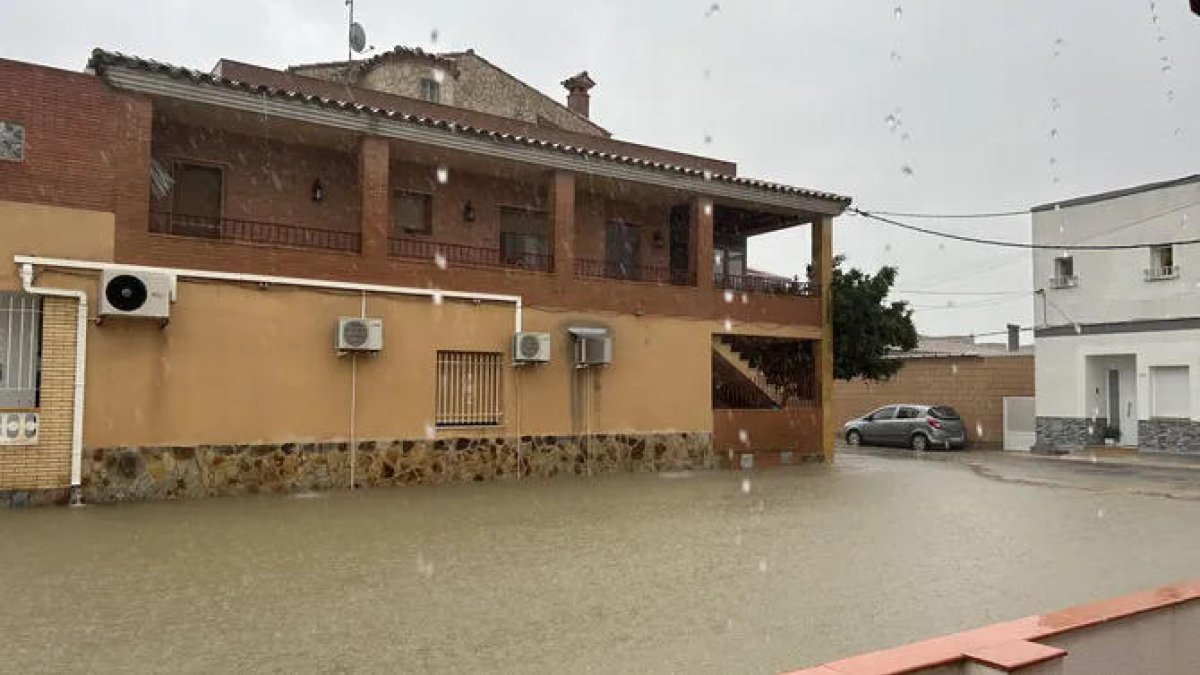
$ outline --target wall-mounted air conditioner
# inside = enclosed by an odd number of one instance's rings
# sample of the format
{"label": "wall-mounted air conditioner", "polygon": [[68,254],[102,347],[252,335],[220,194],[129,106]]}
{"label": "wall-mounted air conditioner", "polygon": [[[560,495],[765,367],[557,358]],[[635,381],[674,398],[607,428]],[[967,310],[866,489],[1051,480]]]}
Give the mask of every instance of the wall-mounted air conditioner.
{"label": "wall-mounted air conditioner", "polygon": [[383,320],[378,318],[343,317],[338,319],[336,338],[336,348],[338,352],[376,352],[381,350],[383,345]]}
{"label": "wall-mounted air conditioner", "polygon": [[171,275],[165,273],[110,269],[106,269],[101,272],[98,317],[125,317],[158,319],[164,321],[169,318],[174,280]]}
{"label": "wall-mounted air conditioner", "polygon": [[546,333],[519,332],[514,335],[513,342],[512,358],[515,363],[545,363],[550,361],[551,336]]}
{"label": "wall-mounted air conditioner", "polygon": [[21,412],[0,412],[0,446],[13,446],[36,445],[38,441],[39,416],[37,412],[25,411]]}
{"label": "wall-mounted air conditioner", "polygon": [[607,329],[584,327],[572,327],[567,330],[574,337],[575,357],[575,367],[580,368],[605,365],[611,364],[613,354],[612,339]]}

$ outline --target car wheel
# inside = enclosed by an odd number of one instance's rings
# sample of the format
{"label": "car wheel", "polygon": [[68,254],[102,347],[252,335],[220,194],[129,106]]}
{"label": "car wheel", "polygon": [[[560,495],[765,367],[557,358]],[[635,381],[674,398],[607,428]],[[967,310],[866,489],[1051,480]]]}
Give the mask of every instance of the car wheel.
{"label": "car wheel", "polygon": [[848,445],[853,446],[860,446],[862,441],[861,433],[855,430],[850,430],[846,435],[846,441]]}
{"label": "car wheel", "polygon": [[927,436],[918,433],[913,435],[910,442],[911,447],[914,451],[921,452],[927,451],[930,446],[930,442]]}

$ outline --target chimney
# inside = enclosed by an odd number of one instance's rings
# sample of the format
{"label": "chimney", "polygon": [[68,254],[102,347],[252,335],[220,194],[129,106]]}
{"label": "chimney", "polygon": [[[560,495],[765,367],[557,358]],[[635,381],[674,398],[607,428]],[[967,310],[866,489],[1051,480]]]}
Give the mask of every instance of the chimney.
{"label": "chimney", "polygon": [[585,118],[589,118],[590,110],[590,96],[589,92],[596,84],[588,74],[586,70],[565,80],[561,83],[568,91],[567,107],[573,112]]}
{"label": "chimney", "polygon": [[1015,324],[1007,324],[1007,343],[1008,351],[1015,352],[1019,350],[1020,346],[1020,326]]}

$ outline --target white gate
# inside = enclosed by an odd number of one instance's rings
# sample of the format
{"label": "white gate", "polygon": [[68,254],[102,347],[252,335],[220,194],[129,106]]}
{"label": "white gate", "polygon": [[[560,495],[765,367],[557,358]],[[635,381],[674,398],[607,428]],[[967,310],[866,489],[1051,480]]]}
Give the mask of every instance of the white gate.
{"label": "white gate", "polygon": [[1003,397],[1003,449],[1008,450],[1028,451],[1034,444],[1036,440],[1035,425],[1035,399],[1031,397]]}

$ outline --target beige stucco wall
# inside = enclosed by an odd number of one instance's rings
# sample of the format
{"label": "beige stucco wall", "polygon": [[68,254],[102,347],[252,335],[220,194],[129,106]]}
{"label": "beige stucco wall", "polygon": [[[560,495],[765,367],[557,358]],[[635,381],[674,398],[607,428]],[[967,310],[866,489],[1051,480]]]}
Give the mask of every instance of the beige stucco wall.
{"label": "beige stucco wall", "polygon": [[[160,329],[156,322],[114,319],[89,328],[85,447],[113,447],[344,440],[349,437],[352,357],[336,357],[333,346],[336,318],[360,314],[359,294],[181,279],[169,326]],[[385,349],[376,356],[358,356],[355,425],[358,439],[423,438],[435,412],[436,351],[443,349],[504,352],[504,425],[474,431],[438,430],[439,436],[488,435],[561,435],[579,433],[711,432],[710,335],[722,329],[716,322],[662,317],[571,313],[525,308],[524,329],[553,334],[553,361],[547,365],[512,368],[507,361],[514,320],[513,306],[447,300],[439,305],[426,298],[369,295],[365,313],[385,320]],[[607,326],[614,337],[614,364],[582,374],[571,366],[568,325]],[[43,283],[96,291],[96,276],[45,271]]]}
{"label": "beige stucco wall", "polygon": [[19,271],[13,260],[13,255],[33,255],[90,260],[109,261],[113,259],[114,215],[110,213],[6,201],[0,201],[0,289],[11,290],[20,287]]}
{"label": "beige stucco wall", "polygon": [[436,102],[445,105],[457,105],[456,100],[457,83],[453,74],[446,70],[439,68],[423,60],[382,62],[363,75],[357,85],[370,89],[412,98],[421,98],[421,79],[428,79],[438,81],[437,71],[441,71],[439,86],[440,99]]}

